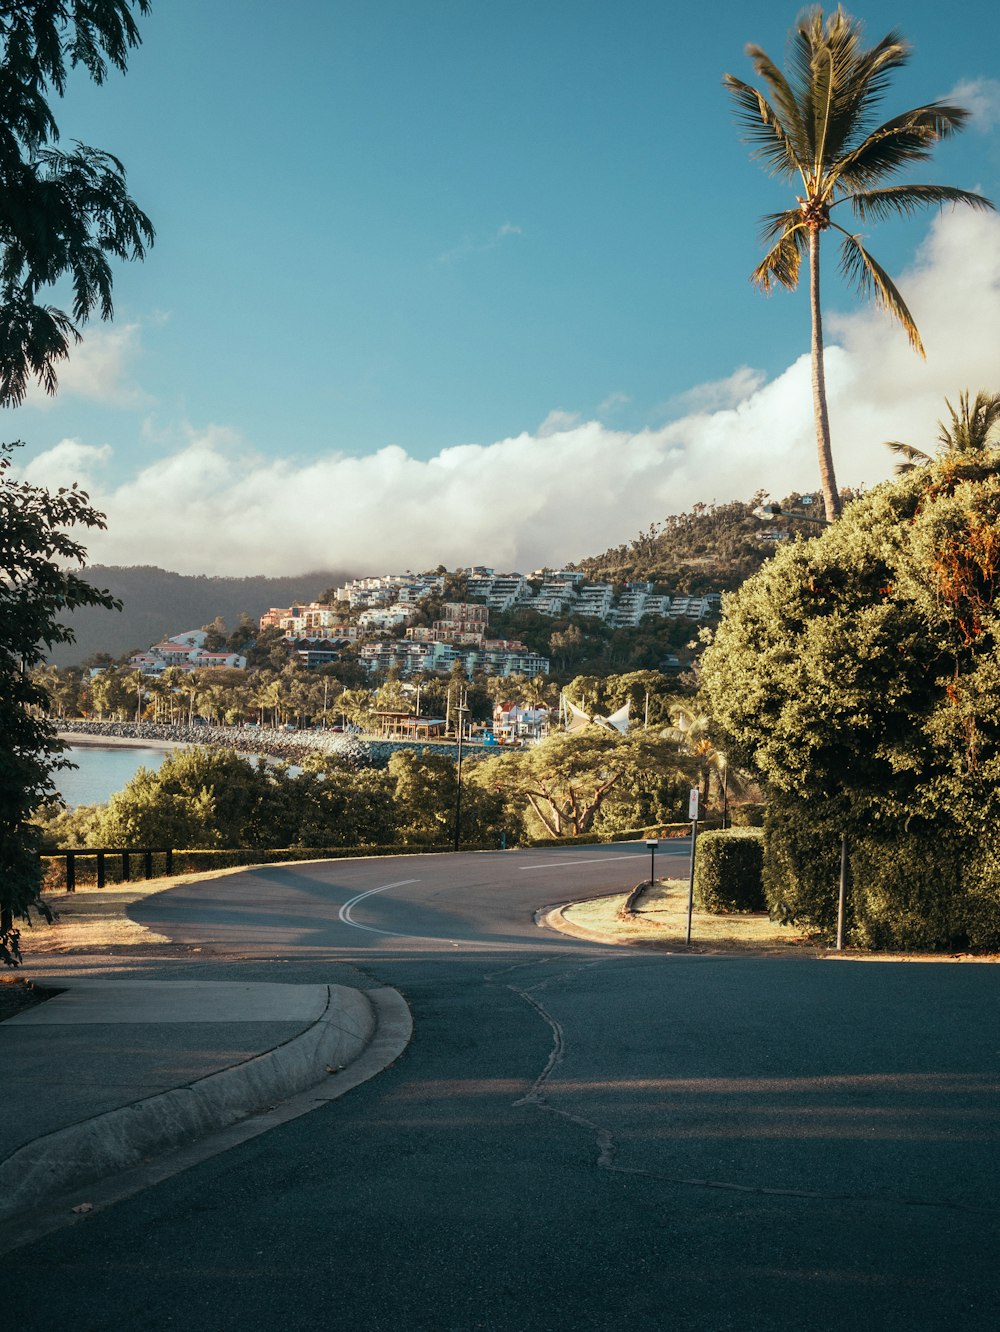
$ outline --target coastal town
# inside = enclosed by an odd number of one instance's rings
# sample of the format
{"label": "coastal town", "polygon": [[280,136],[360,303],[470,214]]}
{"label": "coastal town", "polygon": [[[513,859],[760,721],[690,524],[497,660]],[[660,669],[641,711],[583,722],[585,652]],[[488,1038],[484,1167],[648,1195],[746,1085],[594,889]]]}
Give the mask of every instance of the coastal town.
{"label": "coastal town", "polygon": [[[349,654],[370,677],[383,676],[392,669],[405,679],[421,672],[448,674],[458,668],[468,675],[546,677],[551,671],[551,659],[519,640],[491,633],[491,616],[505,616],[518,609],[549,618],[582,617],[615,629],[637,629],[644,620],[702,622],[718,616],[722,594],[674,595],[658,591],[652,581],[631,582],[619,587],[607,581],[588,581],[581,571],[541,569],[530,574],[498,572],[478,565],[459,571],[466,595],[463,600],[443,600],[448,576],[444,572],[387,574],[354,579],[335,589],[333,601],[313,601],[271,608],[259,618],[259,632],[277,631],[290,659],[307,668],[327,667]],[[181,670],[246,669],[247,657],[236,651],[212,650],[209,629],[183,631],[130,656],[129,666],[147,676],[158,676],[172,666]],[[679,658],[669,654],[660,666],[668,672],[680,668]],[[437,615],[428,621],[427,606],[436,606]]]}

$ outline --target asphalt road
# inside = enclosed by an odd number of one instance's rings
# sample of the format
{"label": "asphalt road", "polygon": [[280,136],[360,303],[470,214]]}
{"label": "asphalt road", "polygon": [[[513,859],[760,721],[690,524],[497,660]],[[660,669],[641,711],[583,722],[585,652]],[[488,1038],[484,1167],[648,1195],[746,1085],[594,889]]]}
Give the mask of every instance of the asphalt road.
{"label": "asphalt road", "polygon": [[[157,974],[396,985],[414,1011],[415,1037],[395,1066],[343,1098],[4,1258],[4,1303],[20,1330],[317,1329],[564,1332],[573,1329],[995,1329],[997,1325],[1000,1156],[1000,973],[990,964],[900,964],[679,955],[597,947],[539,929],[532,912],[548,903],[630,887],[648,868],[642,846],[342,862],[249,872],[167,892],[133,908],[136,918],[201,953],[148,958]],[[660,851],[658,872],[677,871],[684,846]]]}

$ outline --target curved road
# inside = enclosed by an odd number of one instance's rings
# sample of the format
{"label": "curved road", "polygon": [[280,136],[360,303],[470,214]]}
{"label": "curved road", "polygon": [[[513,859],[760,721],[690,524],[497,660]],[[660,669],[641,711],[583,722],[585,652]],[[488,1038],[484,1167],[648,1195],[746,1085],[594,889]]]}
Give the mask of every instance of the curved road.
{"label": "curved road", "polygon": [[[612,1329],[995,1328],[1000,1167],[1000,1001],[991,965],[899,964],[690,955],[601,947],[542,930],[532,917],[545,904],[627,888],[649,869],[644,846],[618,846],[329,862],[262,869],[171,890],[134,907],[135,918],[194,950],[187,961],[154,962],[161,974],[396,985],[414,1011],[414,1040],[393,1067],[343,1098],[183,1173],[5,1260],[23,1328],[356,1329],[362,1332]],[[657,873],[684,873],[687,846],[661,846]]]}

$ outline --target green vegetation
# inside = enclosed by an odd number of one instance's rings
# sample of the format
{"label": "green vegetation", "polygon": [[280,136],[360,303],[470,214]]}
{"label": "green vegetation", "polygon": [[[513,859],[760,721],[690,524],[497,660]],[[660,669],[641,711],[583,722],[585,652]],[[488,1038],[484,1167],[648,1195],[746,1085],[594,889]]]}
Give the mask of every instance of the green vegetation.
{"label": "green vegetation", "polygon": [[[0,69],[3,91],[0,142],[0,175],[4,183],[4,205],[0,219],[0,406],[21,404],[32,376],[51,394],[57,390],[56,364],[68,356],[71,345],[80,340],[80,326],[94,314],[107,321],[113,315],[111,257],[126,260],[142,259],[154,236],[152,223],[127,193],[124,165],[113,155],[77,142],[70,153],[54,147],[60,137],[51,102],[65,93],[68,72],[81,66],[96,84],[104,82],[108,62],[124,72],[130,50],[141,42],[132,10],[147,14],[150,0],[11,0],[0,4]],[[41,291],[64,284],[72,291],[72,314],[42,302]]]}
{"label": "green vegetation", "polygon": [[694,893],[695,904],[700,910],[716,914],[732,912],[758,912],[766,909],[762,875],[764,833],[758,828],[732,828],[724,830],[708,830],[699,836],[697,847]]}
{"label": "green vegetation", "polygon": [[64,607],[114,604],[109,594],[92,587],[70,568],[83,562],[84,549],[65,529],[103,527],[103,516],[90,507],[86,494],[74,488],[60,490],[54,495],[42,488],[9,480],[11,445],[0,445],[0,754],[0,963],[15,966],[20,959],[18,921],[28,920],[41,886],[37,830],[27,822],[34,808],[54,795],[52,773],[64,764],[54,728],[40,713],[47,697],[29,672],[44,659],[47,646],[63,640],[67,632],[57,620]]}
{"label": "green vegetation", "polygon": [[764,498],[763,491],[747,503],[736,501],[722,505],[696,504],[690,512],[668,517],[631,541],[574,565],[592,579],[622,584],[645,580],[672,594],[680,590],[693,595],[713,591],[732,590],[765,562],[772,552],[761,540],[762,524],[752,513]]}
{"label": "green vegetation", "polygon": [[868,50],[861,45],[862,25],[838,7],[828,18],[817,5],[803,12],[793,32],[787,73],[783,73],[763,50],[751,44],[746,50],[769,95],[727,73],[723,81],[733,97],[741,127],[763,167],[796,190],[796,206],[763,219],[762,237],[771,246],[751,277],[766,293],[777,282],[792,290],[798,285],[802,256],[808,252],[812,325],[813,396],[820,475],[828,521],[834,521],[842,507],[835,476],[826,397],[820,291],[820,239],[831,228],[841,234],[841,273],[900,323],[915,350],[924,353],[914,320],[892,280],[862,244],[861,237],[832,220],[832,210],[846,203],[860,223],[910,215],[923,208],[958,202],[984,210],[994,205],[978,194],[943,185],[887,184],[913,163],[926,161],[939,141],[961,129],[970,113],[961,107],[935,102],[914,108],[876,126],[875,115],[892,73],[907,64],[911,47],[894,31]]}
{"label": "green vegetation", "polygon": [[996,831],[1000,814],[1000,627],[996,598],[1000,582],[1000,451],[948,454],[855,502],[821,537],[787,546],[728,600],[724,618],[702,660],[703,702],[728,737],[731,756],[760,772],[768,799],[765,882],[770,908],[778,917],[830,932],[835,913],[840,837],[848,836],[851,876],[849,933],[857,944],[879,946],[994,947],[1000,944],[1000,858]]}

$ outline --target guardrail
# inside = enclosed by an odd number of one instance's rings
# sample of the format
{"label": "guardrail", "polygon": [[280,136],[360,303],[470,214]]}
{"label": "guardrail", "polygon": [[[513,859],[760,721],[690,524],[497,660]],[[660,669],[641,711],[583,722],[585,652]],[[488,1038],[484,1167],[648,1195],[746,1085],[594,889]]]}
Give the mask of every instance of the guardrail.
{"label": "guardrail", "polygon": [[97,888],[104,888],[106,881],[106,857],[121,857],[121,882],[128,882],[132,877],[132,860],[142,858],[144,878],[148,880],[153,877],[153,855],[165,855],[165,874],[172,874],[173,848],[155,847],[151,848],[78,848],[44,852],[42,858],[46,860],[66,859],[65,892],[76,891],[76,863],[79,858],[96,857]]}

